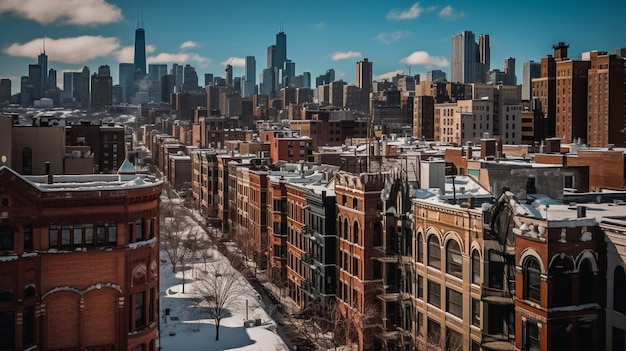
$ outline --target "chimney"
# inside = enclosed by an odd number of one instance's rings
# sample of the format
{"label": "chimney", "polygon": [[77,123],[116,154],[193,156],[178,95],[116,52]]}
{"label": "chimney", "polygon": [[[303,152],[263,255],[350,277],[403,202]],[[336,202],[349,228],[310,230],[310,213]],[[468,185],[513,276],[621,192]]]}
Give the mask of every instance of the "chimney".
{"label": "chimney", "polygon": [[585,218],[586,216],[586,207],[584,206],[578,206],[577,209],[577,218]]}
{"label": "chimney", "polygon": [[51,164],[50,161],[46,161],[45,164],[45,170],[47,178],[47,184],[53,184],[53,175],[51,174],[50,165]]}

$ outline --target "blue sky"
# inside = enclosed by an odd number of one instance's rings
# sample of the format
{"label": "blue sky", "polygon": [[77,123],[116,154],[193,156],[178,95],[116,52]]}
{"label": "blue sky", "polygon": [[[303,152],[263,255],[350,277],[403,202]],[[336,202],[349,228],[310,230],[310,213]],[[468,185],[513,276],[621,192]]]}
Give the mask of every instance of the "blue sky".
{"label": "blue sky", "polygon": [[523,61],[540,59],[552,52],[551,46],[560,41],[569,43],[569,57],[580,56],[582,52],[597,50],[611,51],[619,47],[626,47],[626,31],[623,24],[626,2],[602,0],[592,2],[574,1],[445,1],[383,1],[341,0],[295,1],[291,0],[237,1],[192,0],[181,2],[166,0],[0,0],[0,78],[11,78],[13,92],[19,91],[19,77],[28,74],[28,64],[36,62],[45,38],[49,67],[57,70],[60,83],[63,71],[80,71],[86,64],[93,73],[102,63],[111,66],[114,84],[118,82],[118,63],[132,62],[134,35],[138,17],[142,14],[148,48],[148,63],[186,64],[195,66],[202,85],[204,72],[223,76],[226,63],[232,61],[235,76],[243,76],[243,58],[250,54],[257,59],[257,76],[266,65],[266,48],[275,42],[275,36],[282,24],[287,37],[287,57],[296,63],[296,73],[310,72],[313,79],[330,68],[335,69],[337,78],[353,84],[355,77],[355,63],[365,57],[372,61],[375,79],[390,76],[398,72],[407,73],[410,64],[412,74],[441,69],[449,74],[451,35],[469,29],[476,34],[489,34],[491,43],[491,68],[501,68],[505,57],[516,57],[518,80],[520,84]]}

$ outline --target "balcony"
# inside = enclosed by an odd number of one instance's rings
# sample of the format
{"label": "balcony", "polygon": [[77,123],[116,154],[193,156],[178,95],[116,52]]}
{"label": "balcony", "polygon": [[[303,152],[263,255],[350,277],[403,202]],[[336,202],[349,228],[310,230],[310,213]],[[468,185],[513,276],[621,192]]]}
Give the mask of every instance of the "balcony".
{"label": "balcony", "polygon": [[482,291],[482,296],[481,300],[488,303],[492,304],[503,305],[510,305],[514,303],[513,298],[513,294],[501,289],[483,286]]}
{"label": "balcony", "polygon": [[312,256],[310,254],[306,253],[301,256],[301,261],[305,264],[312,266],[315,264],[316,260],[314,260]]}
{"label": "balcony", "polygon": [[481,346],[484,350],[505,351],[515,351],[515,340],[514,336],[507,335],[503,334],[499,334],[491,335],[483,332],[482,338],[482,342]]}

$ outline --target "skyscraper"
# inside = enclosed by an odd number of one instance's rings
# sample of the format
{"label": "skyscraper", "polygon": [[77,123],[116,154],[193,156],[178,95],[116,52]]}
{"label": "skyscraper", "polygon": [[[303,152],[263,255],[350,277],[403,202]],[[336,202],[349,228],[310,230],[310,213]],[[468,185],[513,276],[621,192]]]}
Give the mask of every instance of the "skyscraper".
{"label": "skyscraper", "polygon": [[484,34],[479,36],[479,43],[476,42],[474,33],[470,31],[464,31],[452,36],[451,44],[451,82],[464,83],[484,82],[485,77],[481,77],[485,72],[489,71],[490,59],[489,36]]}
{"label": "skyscraper", "polygon": [[93,74],[91,78],[91,96],[90,105],[92,109],[97,111],[104,110],[108,106],[112,105],[112,78],[110,74],[110,67],[107,65],[103,65],[99,67],[98,72]]}
{"label": "skyscraper", "polygon": [[225,71],[226,80],[226,84],[230,87],[234,86],[233,85],[233,67],[231,64],[227,64]]}
{"label": "skyscraper", "polygon": [[369,113],[369,106],[370,94],[372,90],[372,62],[368,61],[365,57],[362,61],[358,61],[356,65],[356,85],[360,90],[360,99],[359,108],[361,112]]}
{"label": "skyscraper", "polygon": [[295,76],[295,62],[290,61],[292,60],[287,59],[284,63],[284,65],[282,73],[282,83],[283,87],[287,87],[291,85],[292,81]]}
{"label": "skyscraper", "polygon": [[281,67],[277,65],[277,50],[276,45],[269,45],[267,49],[267,66],[268,68],[273,67]]}
{"label": "skyscraper", "polygon": [[57,71],[54,69],[49,69],[48,72],[47,77],[47,81],[46,90],[52,89],[56,89],[57,87]]}
{"label": "skyscraper", "polygon": [[43,90],[42,85],[43,87],[42,77],[43,77],[42,73],[42,69],[41,65],[37,64],[29,64],[29,74],[28,85],[32,86],[34,90],[34,94],[32,97],[33,100],[37,100],[43,97]]}
{"label": "skyscraper", "polygon": [[517,78],[515,72],[515,58],[509,57],[508,57],[504,59],[504,85],[517,85]]}
{"label": "skyscraper", "polygon": [[160,101],[161,97],[161,82],[162,76],[167,75],[167,64],[148,64],[148,75],[150,80],[150,84],[149,93],[150,98],[156,101]]}
{"label": "skyscraper", "polygon": [[88,108],[90,105],[90,71],[88,67],[84,66],[81,76],[81,106],[84,108]]}
{"label": "skyscraper", "polygon": [[256,75],[256,60],[254,56],[246,56],[245,61],[245,74],[244,79],[242,83],[242,95],[245,97],[249,97],[255,95]]}
{"label": "skyscraper", "polygon": [[279,68],[283,68],[285,63],[287,59],[287,41],[286,34],[283,32],[281,24],[280,32],[276,34],[276,55],[275,66]]}
{"label": "skyscraper", "polygon": [[524,63],[523,68],[523,74],[522,89],[521,96],[522,100],[530,100],[532,96],[532,79],[541,77],[541,65],[539,62],[535,62],[531,60]]}
{"label": "skyscraper", "polygon": [[4,104],[5,103],[9,103],[11,96],[11,80],[9,79],[0,79],[0,105]]}
{"label": "skyscraper", "polygon": [[141,83],[144,79],[146,75],[146,61],[145,38],[145,31],[143,27],[143,21],[139,20],[135,35],[134,62],[135,86],[141,89],[137,91],[147,91],[147,87]]}
{"label": "skyscraper", "polygon": [[45,52],[45,41],[44,43],[44,47],[42,52],[38,56],[38,64],[41,68],[39,82],[40,80],[39,92],[39,96],[42,97],[44,96],[44,92],[49,88],[47,88],[48,82],[48,57]]}
{"label": "skyscraper", "polygon": [[184,66],[174,63],[172,67],[171,73],[174,77],[175,87],[175,92],[181,92],[183,91],[184,71]]}
{"label": "skyscraper", "polygon": [[478,41],[478,60],[477,75],[475,81],[479,83],[484,83],[486,79],[486,74],[491,70],[490,65],[490,38],[488,34],[480,34]]}
{"label": "skyscraper", "polygon": [[194,67],[188,64],[184,66],[183,78],[184,76],[183,83],[183,91],[195,91],[199,90],[198,77],[196,71]]}
{"label": "skyscraper", "polygon": [[134,63],[119,63],[119,84],[122,88],[122,96],[123,102],[128,102],[134,95]]}

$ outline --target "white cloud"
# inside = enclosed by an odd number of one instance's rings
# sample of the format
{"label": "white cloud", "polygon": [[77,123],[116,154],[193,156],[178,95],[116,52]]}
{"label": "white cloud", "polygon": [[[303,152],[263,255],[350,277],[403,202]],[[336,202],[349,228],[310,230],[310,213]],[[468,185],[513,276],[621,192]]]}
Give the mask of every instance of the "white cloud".
{"label": "white cloud", "polygon": [[401,39],[404,37],[411,35],[410,31],[397,31],[395,32],[382,32],[378,34],[375,38],[377,40],[381,42],[386,45],[388,45]]}
{"label": "white cloud", "polygon": [[111,23],[120,21],[122,17],[121,9],[113,4],[109,4],[106,0],[0,0],[0,14],[5,12],[43,24],[47,24],[57,22],[65,24],[82,25],[94,25]]}
{"label": "white cloud", "polygon": [[316,24],[315,27],[316,30],[322,30],[326,28],[326,24],[324,22],[320,22]]}
{"label": "white cloud", "polygon": [[393,71],[381,74],[373,77],[373,80],[378,81],[384,80],[391,81],[393,77],[394,77],[399,74],[401,75],[405,73],[401,70],[396,70],[394,71]]}
{"label": "white cloud", "polygon": [[[119,40],[114,37],[90,36],[80,36],[78,37],[55,39],[46,38],[46,51],[51,61],[74,64],[77,63],[85,63],[96,58],[116,54],[120,46]],[[11,56],[26,57],[35,59],[40,52],[42,47],[43,39],[39,38],[23,44],[15,43],[4,49],[5,53]]]}
{"label": "white cloud", "polygon": [[208,66],[212,61],[210,58],[203,57],[195,53],[189,53],[186,52],[182,53],[160,53],[155,56],[151,56],[147,58],[147,64],[158,63],[177,63],[181,64],[188,63],[194,63],[203,68]]}
{"label": "white cloud", "polygon": [[229,57],[229,58],[222,62],[221,64],[225,66],[229,64],[235,67],[245,67],[245,58],[231,57]]}
{"label": "white cloud", "polygon": [[181,49],[188,49],[197,47],[200,45],[196,42],[192,41],[184,41],[180,46]]}
{"label": "white cloud", "polygon": [[449,61],[444,57],[431,56],[425,51],[415,51],[410,55],[402,59],[400,63],[415,65],[425,65],[430,66],[445,67],[449,65]]}
{"label": "white cloud", "polygon": [[332,54],[331,55],[331,60],[336,61],[345,59],[356,58],[360,58],[362,53],[358,52],[349,51],[347,52],[336,52]]}
{"label": "white cloud", "polygon": [[392,20],[403,20],[414,19],[420,16],[424,9],[424,8],[420,6],[419,2],[415,2],[409,9],[391,9],[387,15],[387,19]]}
{"label": "white cloud", "polygon": [[442,18],[449,19],[456,19],[464,17],[464,13],[463,12],[459,12],[452,7],[452,6],[448,5],[441,10],[440,11],[438,15]]}

